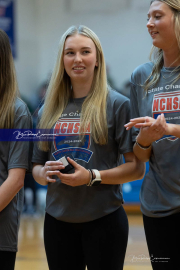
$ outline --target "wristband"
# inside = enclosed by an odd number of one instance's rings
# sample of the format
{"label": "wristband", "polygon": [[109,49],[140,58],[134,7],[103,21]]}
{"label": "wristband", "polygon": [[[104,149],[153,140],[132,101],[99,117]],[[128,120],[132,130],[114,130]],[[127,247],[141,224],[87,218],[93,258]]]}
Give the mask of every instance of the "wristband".
{"label": "wristband", "polygon": [[[102,180],[101,181],[101,176],[99,171],[95,169],[88,169],[90,176],[90,180],[88,184],[86,185],[89,186],[96,186],[100,185]],[[95,177],[94,179],[93,174],[94,172]]]}
{"label": "wristband", "polygon": [[143,146],[137,142],[137,137],[138,137],[137,135],[135,143],[142,149],[145,150],[149,149],[152,145],[151,144],[148,146]]}
{"label": "wristband", "polygon": [[92,171],[89,169],[88,168],[89,174],[89,183],[85,185],[90,186],[91,186],[91,184],[93,177]]}
{"label": "wristband", "polygon": [[92,176],[92,178],[92,180],[90,186],[97,186],[101,184],[102,180],[101,181],[101,176],[99,171],[95,169],[92,169],[92,175],[93,175],[93,171],[95,175],[95,176],[94,180]]}

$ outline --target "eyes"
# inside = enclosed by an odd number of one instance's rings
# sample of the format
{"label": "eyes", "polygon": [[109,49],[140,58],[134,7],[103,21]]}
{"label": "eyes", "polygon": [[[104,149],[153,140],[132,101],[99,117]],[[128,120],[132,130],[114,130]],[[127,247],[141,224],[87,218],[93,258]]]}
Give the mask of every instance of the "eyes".
{"label": "eyes", "polygon": [[[72,56],[75,55],[75,52],[73,51],[69,51],[65,52],[65,56],[66,55]],[[89,51],[91,50],[85,50],[81,51],[82,56],[83,55],[86,55],[92,52]]]}
{"label": "eyes", "polygon": [[[157,20],[158,20],[163,16],[159,15],[156,15],[153,17]],[[147,18],[147,21],[151,20],[150,19],[150,18],[151,17]]]}

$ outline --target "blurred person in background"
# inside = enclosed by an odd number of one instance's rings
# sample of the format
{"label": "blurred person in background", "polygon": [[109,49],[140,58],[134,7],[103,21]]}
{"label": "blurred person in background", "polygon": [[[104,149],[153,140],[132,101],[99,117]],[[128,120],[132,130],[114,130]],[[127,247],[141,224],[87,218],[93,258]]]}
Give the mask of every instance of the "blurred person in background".
{"label": "blurred person in background", "polygon": [[179,162],[180,156],[180,51],[180,0],[169,0],[159,1],[151,1],[148,17],[147,27],[152,39],[153,45],[151,53],[151,62],[139,66],[133,73],[131,79],[131,107],[132,111],[131,116],[133,118],[125,127],[129,129],[134,126],[133,130],[134,152],[137,157],[142,161],[149,161],[149,172],[145,177],[141,189],[140,197],[147,243],[151,262],[153,269],[162,270],[180,269],[179,251],[180,245],[180,170]]}
{"label": "blurred person in background", "polygon": [[[123,268],[128,236],[128,223],[126,214],[122,206],[123,201],[121,184],[130,181],[143,177],[144,169],[143,163],[138,161],[132,152],[132,144],[129,132],[125,130],[124,125],[129,116],[129,99],[108,88],[107,83],[105,60],[99,39],[93,31],[84,26],[72,26],[62,35],[57,59],[45,100],[45,104],[39,113],[40,121],[38,127],[45,129],[53,128],[56,135],[53,142],[40,142],[39,146],[35,143],[33,155],[33,177],[41,185],[48,185],[46,205],[46,213],[44,227],[44,240],[49,269],[73,270],[85,270],[86,264],[89,270],[119,270]],[[72,153],[72,158],[66,158],[74,168],[69,174],[59,171],[65,168],[60,160],[67,153]],[[123,165],[122,154],[127,162]]]}
{"label": "blurred person in background", "polygon": [[[23,199],[24,201],[23,191],[24,179],[26,171],[30,169],[31,160],[29,149],[29,142],[15,141],[0,141],[0,270],[13,270],[14,268],[17,249],[18,236],[18,232],[20,220],[20,216],[23,206]],[[3,30],[0,30],[0,129],[28,129],[32,127],[31,115],[25,103],[18,97],[19,95],[12,54],[8,36]]]}
{"label": "blurred person in background", "polygon": [[131,84],[129,80],[127,81],[126,81],[122,87],[121,88],[120,90],[119,88],[119,92],[129,98],[130,98],[130,94]]}
{"label": "blurred person in background", "polygon": [[36,128],[38,116],[38,112],[41,107],[43,106],[46,92],[49,84],[49,80],[44,81],[40,86],[39,86],[37,91],[32,100],[31,99],[31,103],[33,103],[32,113],[33,121],[33,127]]}

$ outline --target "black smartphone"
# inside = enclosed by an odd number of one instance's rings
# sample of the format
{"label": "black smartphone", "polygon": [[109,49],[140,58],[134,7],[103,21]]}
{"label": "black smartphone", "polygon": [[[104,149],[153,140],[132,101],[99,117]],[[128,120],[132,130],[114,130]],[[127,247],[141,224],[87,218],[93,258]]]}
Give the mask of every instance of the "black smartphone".
{"label": "black smartphone", "polygon": [[73,169],[74,169],[74,166],[68,162],[67,157],[69,157],[74,160],[73,156],[70,154],[66,154],[66,155],[59,159],[59,161],[61,161],[65,167],[65,168],[60,170],[61,173],[67,173]]}

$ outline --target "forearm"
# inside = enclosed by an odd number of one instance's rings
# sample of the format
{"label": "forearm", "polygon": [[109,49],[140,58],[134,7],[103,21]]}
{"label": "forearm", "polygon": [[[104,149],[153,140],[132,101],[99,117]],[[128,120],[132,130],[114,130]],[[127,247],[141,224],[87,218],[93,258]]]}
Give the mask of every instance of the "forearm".
{"label": "forearm", "polygon": [[43,169],[44,171],[44,166],[39,164],[34,164],[33,167],[32,174],[35,181],[41,185],[47,185],[47,181],[45,177],[44,178],[44,173]]}
{"label": "forearm", "polygon": [[132,181],[142,179],[144,175],[145,171],[145,167],[144,163],[140,161],[135,157],[134,156],[134,161],[127,162],[115,168],[107,170],[101,171],[100,172],[102,180],[102,184],[121,184]]}
{"label": "forearm", "polygon": [[0,212],[9,204],[22,187],[23,187],[24,183],[25,169],[21,169],[17,168],[18,169],[12,169],[13,173],[10,173],[7,178],[0,187]]}
{"label": "forearm", "polygon": [[167,124],[168,128],[166,134],[167,135],[172,135],[176,137],[180,138],[180,125],[174,124]]}
{"label": "forearm", "polygon": [[145,162],[149,161],[152,151],[152,147],[146,148],[148,149],[143,149],[141,148],[135,143],[133,147],[133,151],[136,156],[140,161]]}

